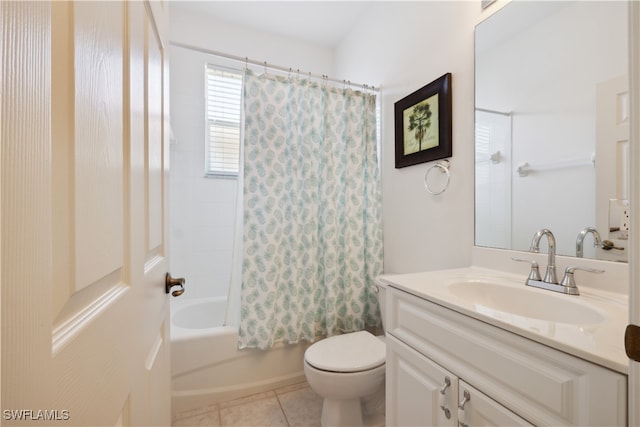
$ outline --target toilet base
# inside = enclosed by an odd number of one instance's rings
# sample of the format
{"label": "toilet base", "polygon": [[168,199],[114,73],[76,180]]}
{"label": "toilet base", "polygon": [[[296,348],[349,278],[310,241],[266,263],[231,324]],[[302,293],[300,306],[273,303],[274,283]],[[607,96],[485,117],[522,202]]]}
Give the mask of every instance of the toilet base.
{"label": "toilet base", "polygon": [[370,396],[364,398],[340,400],[328,399],[324,398],[321,419],[321,423],[322,427],[340,427],[344,426],[355,427],[385,427],[385,390],[383,385],[377,392]]}
{"label": "toilet base", "polygon": [[325,398],[323,402],[323,405],[321,417],[321,423],[322,427],[350,426],[357,427],[364,426],[362,414],[361,400],[359,398],[355,399],[345,399],[337,400]]}
{"label": "toilet base", "polygon": [[[368,370],[349,372],[340,372],[318,369],[308,362],[307,357],[309,351],[315,348],[313,344],[305,354],[304,369],[307,380],[312,390],[324,399],[321,417],[321,423],[323,427],[384,427],[384,402],[385,374],[384,353],[380,365]],[[328,338],[327,340],[349,338],[345,336]],[[374,339],[380,339],[384,344],[384,338],[370,336]],[[353,334],[360,334],[363,332],[357,332]]]}

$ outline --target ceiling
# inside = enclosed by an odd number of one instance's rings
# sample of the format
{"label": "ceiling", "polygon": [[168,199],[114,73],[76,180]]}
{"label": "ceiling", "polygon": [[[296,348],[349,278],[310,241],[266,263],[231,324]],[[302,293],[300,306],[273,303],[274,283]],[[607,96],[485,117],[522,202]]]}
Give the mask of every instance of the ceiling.
{"label": "ceiling", "polygon": [[194,1],[172,0],[170,4],[172,9],[181,9],[202,15],[206,15],[219,20],[265,32],[293,38],[324,47],[333,48],[346,36],[354,25],[371,5],[373,1],[240,1]]}

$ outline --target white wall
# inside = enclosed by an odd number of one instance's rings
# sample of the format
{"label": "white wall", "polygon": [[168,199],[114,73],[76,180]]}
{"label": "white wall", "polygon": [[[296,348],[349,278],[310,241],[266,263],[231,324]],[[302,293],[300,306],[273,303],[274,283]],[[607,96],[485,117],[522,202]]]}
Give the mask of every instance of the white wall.
{"label": "white wall", "polygon": [[[374,2],[335,52],[209,20],[200,16],[172,13],[172,40],[259,60],[263,58],[274,64],[292,67],[351,81],[382,86],[381,100],[382,112],[382,159],[385,266],[386,273],[396,273],[457,267],[470,265],[474,233],[474,28],[483,15],[479,2]],[[432,196],[425,191],[423,182],[424,174],[433,162],[399,169],[394,169],[394,103],[447,72],[452,72],[453,128],[453,151],[450,186],[442,195]],[[187,82],[180,76],[172,75],[172,106]],[[174,134],[182,145],[184,132],[174,111]]]}
{"label": "white wall", "polygon": [[[171,220],[171,273],[176,277],[185,277],[187,281],[184,298],[227,296],[230,276],[233,245],[237,182],[230,179],[204,178],[205,107],[204,90],[204,66],[208,61],[242,69],[243,63],[224,60],[183,48],[170,47],[170,78],[171,122],[174,141],[171,146]],[[261,61],[267,60],[271,63],[320,74],[331,74],[333,70],[333,52],[327,49],[221,22],[196,14],[171,10],[171,41]]]}
{"label": "white wall", "polygon": [[170,224],[172,250],[171,257],[171,271],[174,276],[185,277],[187,281],[185,297],[203,297],[226,296],[229,282],[235,214],[236,180],[204,178],[205,105],[204,92],[204,68],[208,57],[180,48],[171,48],[170,64],[171,76],[171,121],[174,140],[171,145],[170,192],[171,201]]}
{"label": "white wall", "polygon": [[[376,2],[336,50],[336,74],[353,80],[382,86],[382,100],[383,190],[385,273],[397,273],[465,266],[470,264],[474,231],[474,27],[481,17],[480,1],[452,2],[430,2]],[[452,72],[453,131],[453,156],[451,160],[451,181],[448,189],[439,196],[430,195],[424,190],[423,177],[433,162],[395,170],[394,147],[394,103],[447,72]]]}
{"label": "white wall", "polygon": [[294,39],[283,37],[220,21],[204,15],[180,10],[172,7],[171,14],[170,40],[219,52],[259,61],[267,61],[272,64],[289,67],[316,74],[332,74],[334,67],[334,57],[331,49],[313,45]]}

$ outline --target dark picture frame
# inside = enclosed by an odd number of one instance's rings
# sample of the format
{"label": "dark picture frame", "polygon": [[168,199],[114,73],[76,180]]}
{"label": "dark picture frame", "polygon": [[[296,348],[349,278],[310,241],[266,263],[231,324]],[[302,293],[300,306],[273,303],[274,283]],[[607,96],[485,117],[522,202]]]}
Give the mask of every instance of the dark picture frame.
{"label": "dark picture frame", "polygon": [[452,113],[451,90],[451,73],[447,73],[418,90],[398,101],[394,104],[395,122],[395,167],[399,168],[450,157],[452,156]]}

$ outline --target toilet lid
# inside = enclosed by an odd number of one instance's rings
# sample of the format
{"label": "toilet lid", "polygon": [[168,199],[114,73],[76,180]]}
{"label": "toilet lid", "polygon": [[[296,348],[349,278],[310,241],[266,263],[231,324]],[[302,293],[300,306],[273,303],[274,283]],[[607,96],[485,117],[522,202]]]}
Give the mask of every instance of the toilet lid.
{"label": "toilet lid", "polygon": [[308,348],[305,353],[305,360],[312,366],[321,370],[336,372],[356,372],[368,370],[380,366],[385,363],[386,351],[386,347],[383,341],[366,331],[360,331],[341,335],[333,336],[322,340],[315,343]]}

